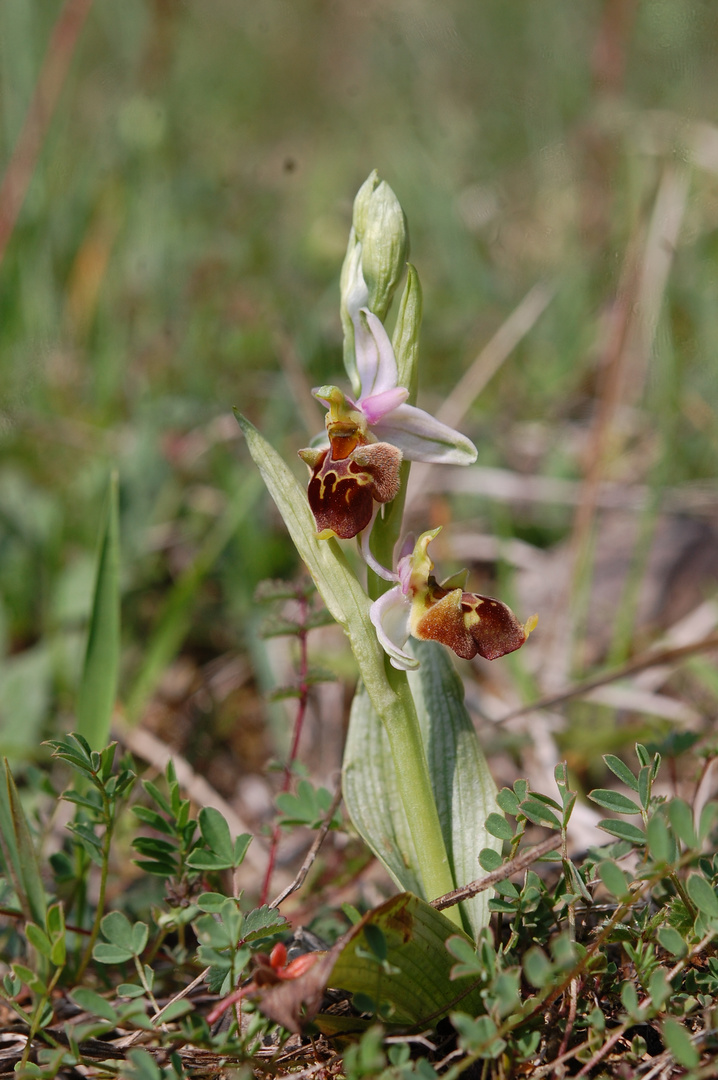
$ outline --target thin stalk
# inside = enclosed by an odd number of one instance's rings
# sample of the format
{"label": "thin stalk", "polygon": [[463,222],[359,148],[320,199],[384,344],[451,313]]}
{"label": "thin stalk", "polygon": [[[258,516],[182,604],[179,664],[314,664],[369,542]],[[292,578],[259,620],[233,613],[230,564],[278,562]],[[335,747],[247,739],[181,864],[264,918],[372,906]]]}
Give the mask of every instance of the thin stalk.
{"label": "thin stalk", "polygon": [[160,1008],[155,998],[152,990],[147,979],[144,967],[139,957],[136,954],[133,959],[138,976],[141,984],[146,993],[155,1013],[155,1018],[159,1014]]}
{"label": "thin stalk", "polygon": [[32,1047],[33,1040],[39,1029],[41,1020],[46,1003],[51,999],[52,993],[63,971],[63,967],[58,967],[47,986],[47,992],[40,997],[36,1005],[28,1034],[26,1043],[20,1063],[20,1073],[27,1075],[24,1071],[28,1063]]}
{"label": "thin stalk", "polygon": [[[309,670],[306,620],[308,612],[308,601],[306,595],[298,597],[300,608],[298,623],[299,628],[298,637],[300,650],[299,673],[299,691],[298,706],[295,718],[292,742],[289,755],[285,766],[281,793],[288,792],[291,786],[293,772],[292,768],[298,754],[298,749],[307,709],[309,692],[308,675]],[[272,834],[269,856],[260,897],[260,906],[267,903],[274,869],[281,830],[280,825],[275,825]]]}
{"label": "thin stalk", "polygon": [[103,839],[99,893],[95,916],[88,941],[78,970],[75,979],[79,983],[92,957],[92,953],[100,930],[100,924],[104,914],[105,900],[109,868],[110,851],[115,822],[113,801],[108,798],[104,789],[101,789],[105,819],[105,833]]}

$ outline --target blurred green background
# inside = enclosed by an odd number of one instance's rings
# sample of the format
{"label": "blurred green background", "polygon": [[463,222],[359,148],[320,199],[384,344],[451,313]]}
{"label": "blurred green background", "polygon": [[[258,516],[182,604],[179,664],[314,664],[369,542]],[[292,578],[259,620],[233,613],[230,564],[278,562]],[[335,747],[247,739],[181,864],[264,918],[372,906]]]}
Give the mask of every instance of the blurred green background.
{"label": "blurred green background", "polygon": [[[534,283],[547,282],[557,290],[548,308],[471,409],[463,425],[480,448],[479,464],[580,481],[588,467],[581,438],[600,408],[604,329],[635,249],[642,252],[665,176],[686,184],[669,276],[660,304],[648,369],[603,474],[664,487],[714,479],[717,444],[718,242],[718,6],[708,0],[441,0],[387,0],[357,4],[339,0],[95,0],[85,18],[62,89],[47,103],[51,119],[0,271],[0,749],[33,757],[47,732],[72,726],[104,491],[112,467],[120,474],[123,612],[122,701],[133,701],[138,717],[179,652],[199,672],[220,655],[256,656],[254,593],[258,580],[295,573],[294,554],[241,446],[230,410],[236,404],[291,460],[316,422],[300,388],[339,379],[338,279],[356,190],[373,167],[393,186],[406,212],[425,299],[421,370],[424,403],[436,406]],[[57,0],[3,0],[0,4],[0,167],[9,168],[62,6]],[[441,513],[482,519],[492,529],[546,547],[570,533],[572,514],[565,506],[520,513],[472,500]],[[222,734],[237,716],[238,701],[206,713],[207,730]]]}

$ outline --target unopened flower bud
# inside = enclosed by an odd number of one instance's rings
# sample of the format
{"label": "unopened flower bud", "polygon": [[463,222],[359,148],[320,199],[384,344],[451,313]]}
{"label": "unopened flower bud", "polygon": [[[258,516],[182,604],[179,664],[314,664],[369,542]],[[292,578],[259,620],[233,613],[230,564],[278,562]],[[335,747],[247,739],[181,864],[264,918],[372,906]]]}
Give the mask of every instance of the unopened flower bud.
{"label": "unopened flower bud", "polygon": [[344,335],[344,364],[356,394],[358,388],[354,336],[354,324],[361,308],[366,308],[383,321],[403,272],[408,253],[408,236],[403,211],[392,189],[374,171],[360,188],[355,199],[353,211],[353,222],[341,275],[341,316]]}
{"label": "unopened flower bud", "polygon": [[[360,190],[355,203],[354,227],[357,239],[362,246],[362,271],[369,293],[367,307],[383,321],[403,272],[408,254],[408,235],[404,213],[395,194],[388,184],[374,173]],[[370,181],[374,185],[370,195],[366,193]]]}

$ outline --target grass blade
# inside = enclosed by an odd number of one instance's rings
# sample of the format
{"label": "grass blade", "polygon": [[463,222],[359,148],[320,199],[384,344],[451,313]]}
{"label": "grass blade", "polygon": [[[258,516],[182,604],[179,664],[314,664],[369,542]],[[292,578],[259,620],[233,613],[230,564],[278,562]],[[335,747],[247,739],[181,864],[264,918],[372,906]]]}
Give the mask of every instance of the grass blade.
{"label": "grass blade", "polygon": [[119,529],[118,476],[114,471],[110,477],[108,496],[99,549],[93,603],[84,664],[77,702],[78,731],[85,737],[92,748],[98,750],[107,745],[113,708],[115,703],[119,671],[120,647]]}

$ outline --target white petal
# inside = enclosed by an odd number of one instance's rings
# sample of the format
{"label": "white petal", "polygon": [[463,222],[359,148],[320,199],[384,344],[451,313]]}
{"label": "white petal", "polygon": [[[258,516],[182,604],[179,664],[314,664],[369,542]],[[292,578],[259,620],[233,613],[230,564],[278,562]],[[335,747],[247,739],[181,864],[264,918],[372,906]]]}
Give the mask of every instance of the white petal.
{"label": "white petal", "polygon": [[373,432],[380,441],[390,442],[401,449],[408,460],[436,463],[468,465],[476,461],[477,451],[473,443],[459,432],[442,423],[423,410],[407,404],[402,404],[382,418],[373,428]]}
{"label": "white petal", "polygon": [[391,343],[382,323],[373,313],[363,308],[355,322],[355,345],[357,369],[360,378],[362,398],[381,393],[393,389],[397,386],[398,370]]}
{"label": "white petal", "polygon": [[357,242],[352,249],[347,251],[341,277],[341,287],[342,297],[348,313],[353,322],[357,320],[360,309],[368,303],[369,297],[369,291],[363,276],[362,267],[362,245]]}
{"label": "white petal", "polygon": [[370,608],[370,618],[376,629],[379,642],[387,653],[393,666],[400,670],[416,669],[420,664],[415,658],[402,650],[409,636],[409,620],[411,609],[411,600],[403,594],[398,585],[377,599]]}

